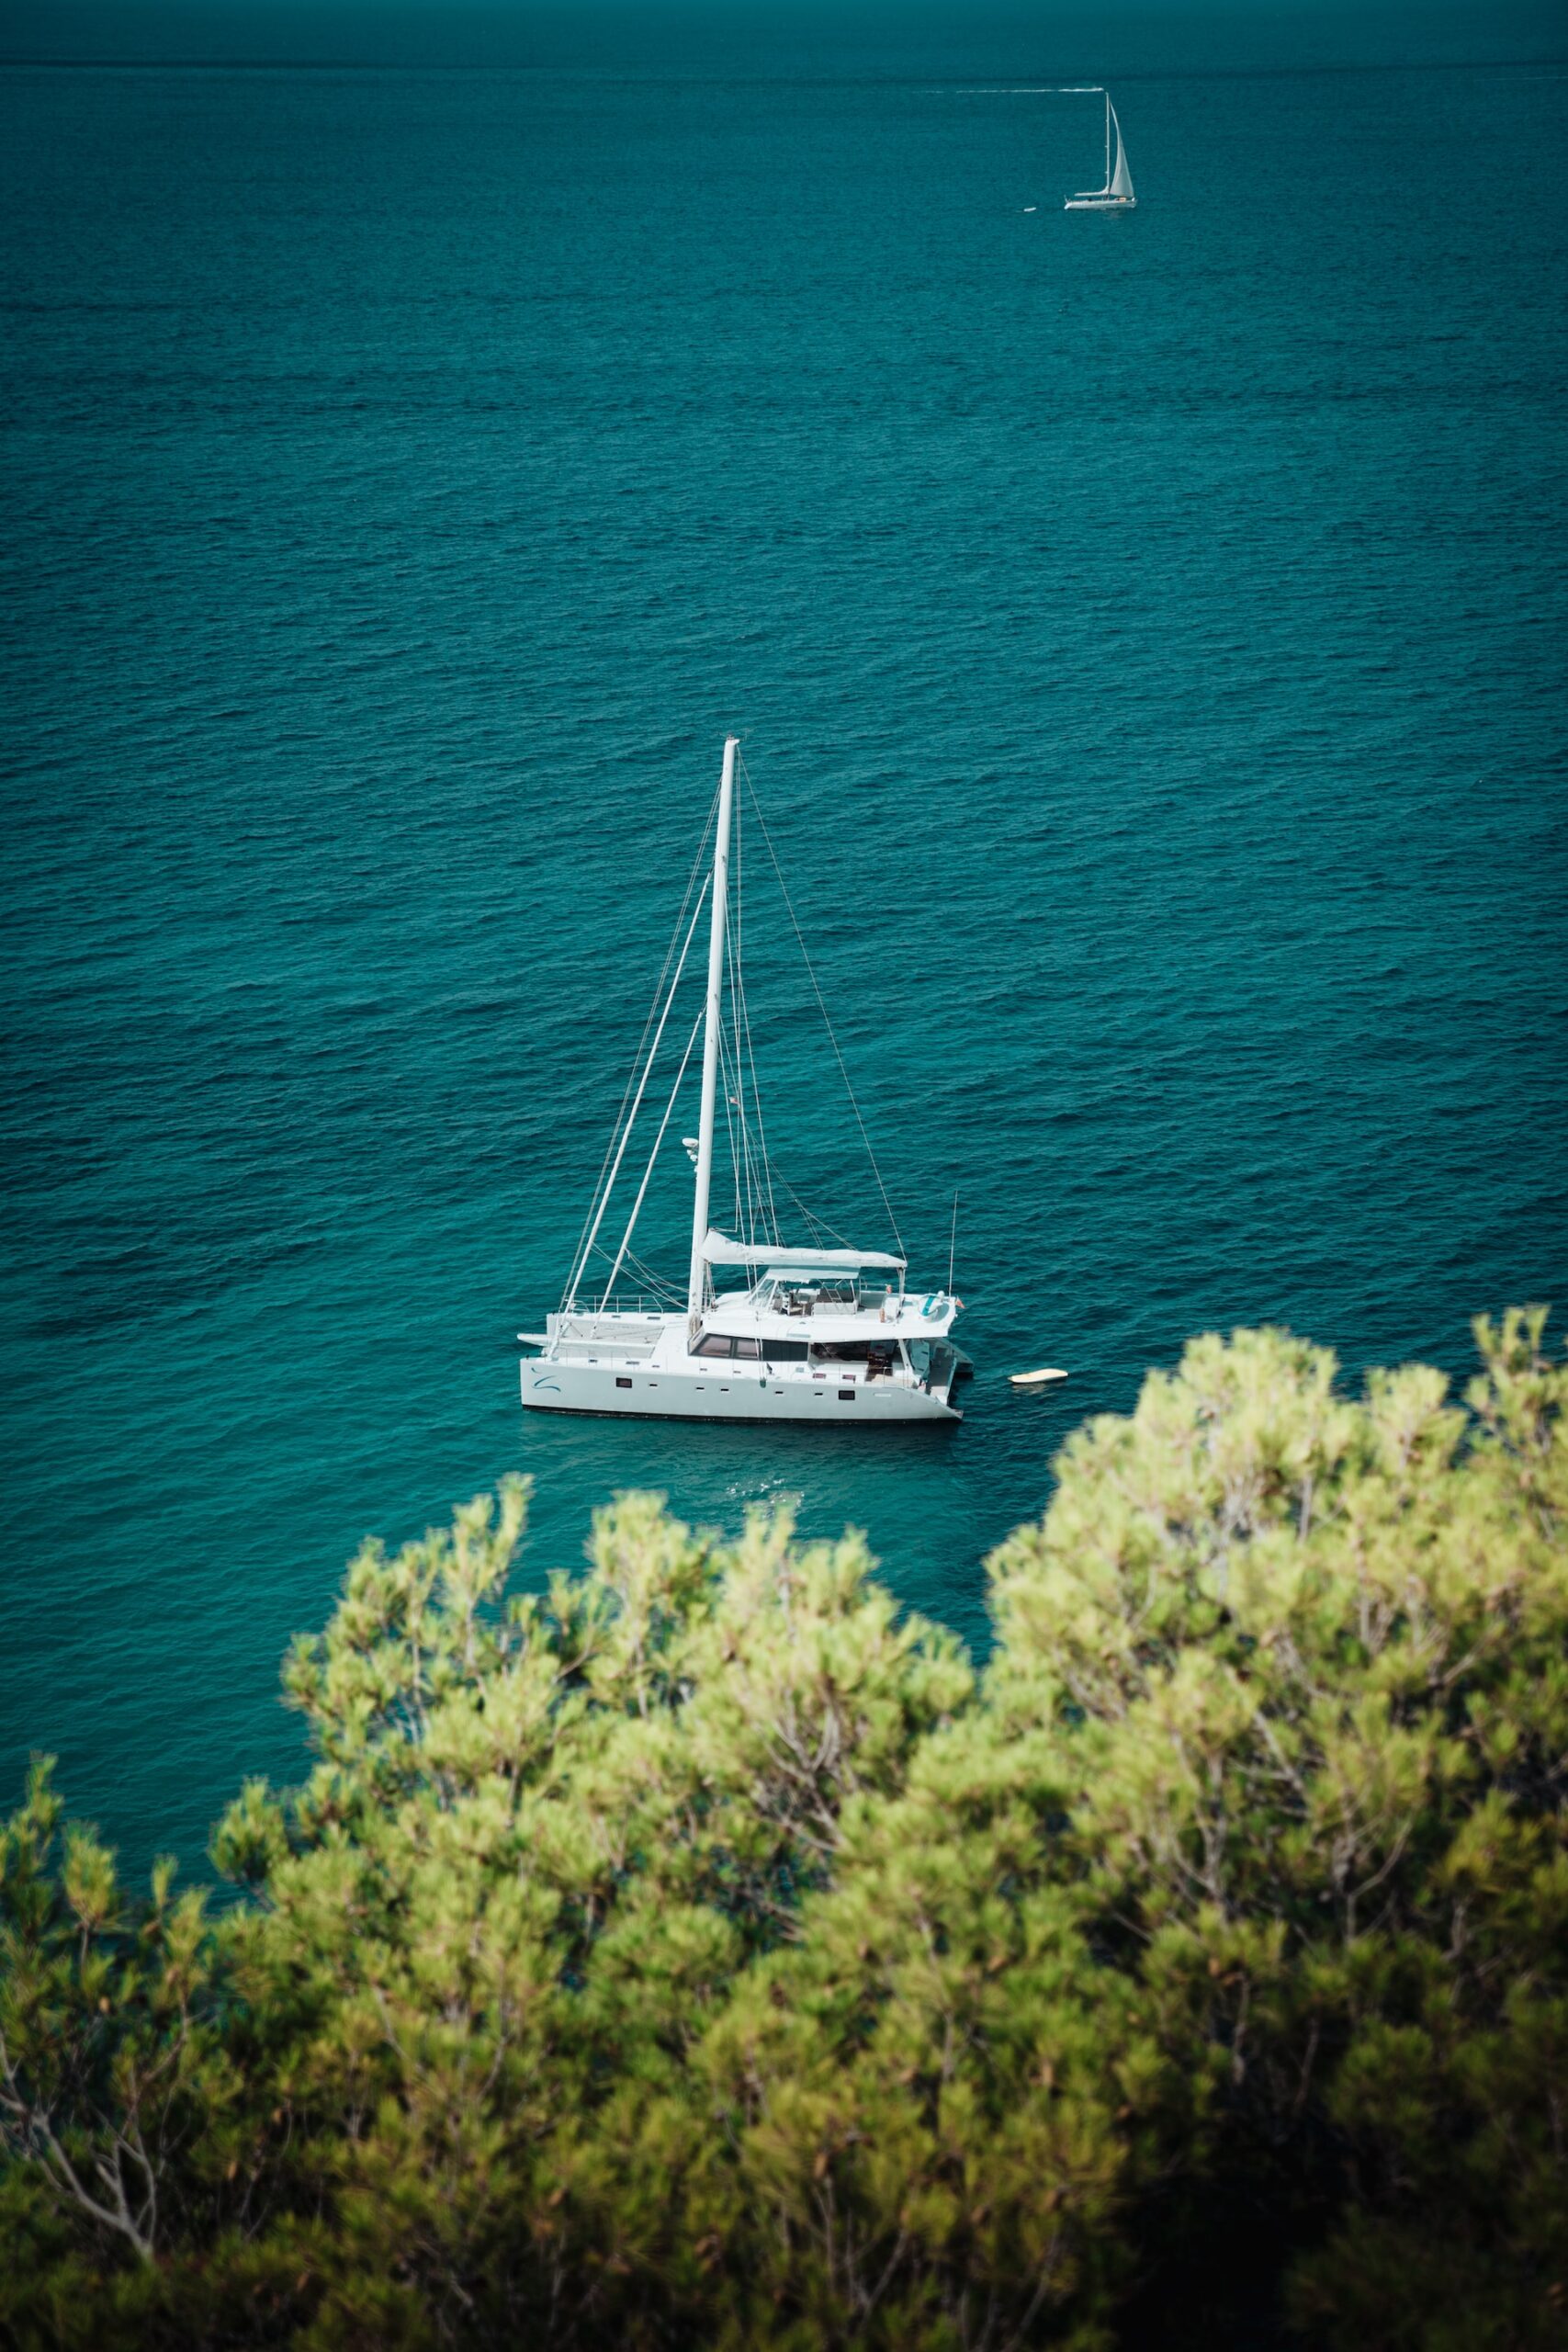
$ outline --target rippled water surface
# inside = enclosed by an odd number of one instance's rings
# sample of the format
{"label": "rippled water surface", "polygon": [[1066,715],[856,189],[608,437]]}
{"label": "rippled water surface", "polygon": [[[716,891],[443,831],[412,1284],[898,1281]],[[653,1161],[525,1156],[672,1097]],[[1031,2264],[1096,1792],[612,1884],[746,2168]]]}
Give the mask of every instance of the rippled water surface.
{"label": "rippled water surface", "polygon": [[[1281,1318],[1361,1364],[1420,1353],[1461,1371],[1471,1313],[1526,1296],[1563,1299],[1562,837],[1564,70],[1550,18],[1059,19],[756,39],[590,32],[486,65],[12,66],[4,74],[6,605],[5,1785],[33,1745],[60,1749],[70,1794],[139,1854],[156,1840],[192,1851],[243,1770],[297,1768],[275,1670],[290,1631],[322,1622],[343,1560],[367,1530],[401,1538],[513,1465],[539,1482],[528,1574],[579,1558],[592,1504],[633,1483],[724,1526],[754,1497],[794,1489],[810,1530],[865,1525],[900,1596],[983,1641],[983,1555],[1044,1499],[1054,1446],[1201,1328]],[[513,1333],[555,1303],[731,724],[740,729],[908,1244],[941,1279],[958,1191],[956,1278],[979,1371],[960,1430],[895,1440],[528,1419],[518,1411]],[[882,1239],[874,1186],[755,866],[756,1044],[780,1165],[836,1223]],[[1100,159],[1096,105],[1018,86],[1111,77],[1141,199],[1127,220],[1063,215]],[[682,1263],[681,1162],[648,1210],[649,1252]],[[1042,1361],[1072,1367],[1065,1392],[1020,1402],[1002,1374]]]}

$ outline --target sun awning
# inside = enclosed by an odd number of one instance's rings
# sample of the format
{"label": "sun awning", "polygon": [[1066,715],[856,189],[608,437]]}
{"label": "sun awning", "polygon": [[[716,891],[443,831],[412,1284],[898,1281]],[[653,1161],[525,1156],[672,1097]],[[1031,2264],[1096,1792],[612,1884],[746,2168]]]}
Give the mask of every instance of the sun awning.
{"label": "sun awning", "polygon": [[904,1272],[907,1261],[888,1253],[856,1250],[822,1250],[749,1244],[732,1240],[710,1228],[704,1246],[704,1258],[709,1265],[763,1267],[811,1272],[834,1272],[867,1269]]}

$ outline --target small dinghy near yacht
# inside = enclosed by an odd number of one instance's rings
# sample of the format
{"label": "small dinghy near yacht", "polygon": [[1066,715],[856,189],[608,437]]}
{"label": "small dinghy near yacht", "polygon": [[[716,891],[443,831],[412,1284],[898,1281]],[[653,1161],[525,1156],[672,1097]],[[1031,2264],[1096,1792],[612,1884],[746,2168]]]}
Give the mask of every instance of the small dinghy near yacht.
{"label": "small dinghy near yacht", "polygon": [[[1085,209],[1104,212],[1123,212],[1135,209],[1136,201],[1119,122],[1108,91],[1102,91],[1105,107],[1105,186],[1098,191],[1082,191],[1066,199],[1065,209]],[[1114,170],[1111,162],[1112,130],[1116,146]]]}
{"label": "small dinghy near yacht", "polygon": [[[812,1234],[785,1242],[774,1209],[774,1168],[766,1148],[739,951],[740,924],[730,921],[729,869],[738,738],[725,743],[711,866],[687,923],[683,907],[676,930],[649,1024],[653,1038],[638,1057],[560,1308],[547,1317],[545,1332],[518,1334],[534,1350],[521,1363],[522,1403],[534,1410],[716,1420],[886,1426],[958,1421],[953,1391],[971,1365],[949,1336],[961,1304],[948,1290],[910,1288],[901,1243],[894,1252],[818,1242],[822,1223],[801,1213]],[[678,1290],[625,1299],[615,1287],[628,1264],[639,1281],[651,1279],[632,1252],[632,1238],[699,1033],[703,1035],[699,1132],[684,1141],[694,1170],[690,1265],[683,1303]],[[617,1250],[611,1256],[599,1238],[662,1042],[705,897],[711,896],[706,998],[685,1043]],[[720,1079],[733,1169],[737,1234],[729,1237],[709,1225]],[[602,1257],[609,1267],[602,1285],[592,1270]]]}

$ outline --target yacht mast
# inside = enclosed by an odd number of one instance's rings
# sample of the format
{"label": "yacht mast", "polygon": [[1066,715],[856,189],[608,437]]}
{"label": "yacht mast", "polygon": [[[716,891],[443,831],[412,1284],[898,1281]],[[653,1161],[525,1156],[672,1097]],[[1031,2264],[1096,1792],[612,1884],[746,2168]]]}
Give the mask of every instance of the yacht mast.
{"label": "yacht mast", "polygon": [[715,851],[700,1119],[687,1311],[694,1324],[703,1309],[705,1280],[705,1245],[707,1232],[722,1010],[721,993],[728,917],[728,876],[737,737],[728,735],[724,747]]}
{"label": "yacht mast", "polygon": [[1109,192],[1111,183],[1111,107],[1108,87],[1105,92],[1105,187]]}

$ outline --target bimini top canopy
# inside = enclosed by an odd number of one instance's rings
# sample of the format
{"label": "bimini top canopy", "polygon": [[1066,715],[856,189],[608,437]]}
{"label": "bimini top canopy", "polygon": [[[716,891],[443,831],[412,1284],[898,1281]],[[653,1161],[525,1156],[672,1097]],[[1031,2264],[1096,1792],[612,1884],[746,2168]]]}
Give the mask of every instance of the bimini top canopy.
{"label": "bimini top canopy", "polygon": [[903,1258],[883,1252],[852,1250],[818,1250],[748,1244],[730,1239],[710,1227],[704,1245],[704,1257],[709,1265],[761,1267],[808,1272],[832,1272],[868,1269],[904,1272],[907,1262]]}

